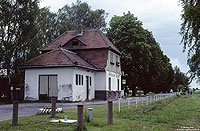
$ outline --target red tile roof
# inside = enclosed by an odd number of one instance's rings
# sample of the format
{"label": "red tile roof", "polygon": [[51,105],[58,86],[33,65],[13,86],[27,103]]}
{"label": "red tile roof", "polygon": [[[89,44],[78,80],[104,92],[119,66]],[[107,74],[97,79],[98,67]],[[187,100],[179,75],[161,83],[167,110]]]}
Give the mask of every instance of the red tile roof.
{"label": "red tile roof", "polygon": [[[118,54],[122,54],[119,51],[108,39],[99,29],[91,29],[89,30],[84,30],[83,34],[80,34],[80,32],[76,30],[77,31],[67,31],[48,44],[48,45],[41,49],[41,51],[45,52],[47,52],[43,54],[31,59],[20,66],[22,68],[46,67],[50,67],[71,66],[79,66],[96,70],[103,70],[106,68],[108,57],[108,50],[111,50]],[[78,44],[77,46],[73,46],[69,43],[74,39],[78,40],[83,44]]]}
{"label": "red tile roof", "polygon": [[75,53],[71,51],[62,48],[58,48],[55,50],[53,50],[49,52],[42,54],[34,58],[33,58],[26,62],[21,65],[20,68],[25,68],[48,67],[56,67],[75,66],[80,67],[87,68],[95,70],[97,69],[92,65],[86,61],[78,55]]}
{"label": "red tile roof", "polygon": [[[93,49],[102,48],[106,48],[110,49],[119,54],[120,54],[120,52],[110,41],[99,29],[90,29],[88,30],[84,30],[84,31],[83,35],[76,35],[79,33],[76,31],[67,31],[65,32],[54,40],[47,45],[43,48],[42,47],[41,51],[50,51],[55,49],[59,47],[60,46],[70,50],[71,49]],[[82,42],[85,46],[67,46],[67,44],[71,39],[76,39]]]}

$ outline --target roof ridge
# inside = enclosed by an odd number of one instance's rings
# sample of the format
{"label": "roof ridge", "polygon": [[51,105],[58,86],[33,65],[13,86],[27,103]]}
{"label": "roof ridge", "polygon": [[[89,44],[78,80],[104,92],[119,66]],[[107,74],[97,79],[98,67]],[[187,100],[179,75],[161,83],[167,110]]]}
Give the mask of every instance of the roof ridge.
{"label": "roof ridge", "polygon": [[74,63],[75,62],[77,61],[75,61],[70,57],[67,55],[65,51],[67,51],[68,52],[76,55],[77,54],[73,52],[62,48],[59,48],[65,55],[66,56]]}
{"label": "roof ridge", "polygon": [[76,54],[77,56],[77,53],[66,49],[60,47],[60,49],[66,51],[70,53]]}
{"label": "roof ridge", "polygon": [[108,45],[108,44],[104,37],[104,35],[99,29],[99,32],[106,45],[110,46],[112,45]]}
{"label": "roof ridge", "polygon": [[[55,41],[59,38],[63,36],[65,34],[67,34],[65,33],[70,31],[65,30],[67,31],[64,32],[60,35],[51,41],[46,45],[42,48],[39,50],[43,50],[41,49],[48,47],[50,44],[51,46],[51,43]],[[63,40],[62,39],[62,41],[63,41]]]}
{"label": "roof ridge", "polygon": [[[76,55],[82,59],[87,63],[95,68],[97,68],[92,64],[90,63],[82,57],[76,53],[66,49],[60,48],[65,55],[72,61],[73,62],[71,59],[72,58],[69,58],[69,56],[63,51],[66,51],[75,55]],[[75,62],[76,62],[76,61],[75,60]]]}

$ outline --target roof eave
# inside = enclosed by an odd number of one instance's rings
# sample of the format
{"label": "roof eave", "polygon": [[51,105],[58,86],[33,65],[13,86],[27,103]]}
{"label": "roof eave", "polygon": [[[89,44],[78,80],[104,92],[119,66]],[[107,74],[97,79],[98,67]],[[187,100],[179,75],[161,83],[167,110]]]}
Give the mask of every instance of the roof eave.
{"label": "roof eave", "polygon": [[85,66],[81,65],[73,64],[69,65],[28,65],[20,66],[17,68],[22,69],[27,69],[42,68],[53,68],[68,67],[78,67],[91,70],[98,71],[105,70],[103,69],[99,69]]}

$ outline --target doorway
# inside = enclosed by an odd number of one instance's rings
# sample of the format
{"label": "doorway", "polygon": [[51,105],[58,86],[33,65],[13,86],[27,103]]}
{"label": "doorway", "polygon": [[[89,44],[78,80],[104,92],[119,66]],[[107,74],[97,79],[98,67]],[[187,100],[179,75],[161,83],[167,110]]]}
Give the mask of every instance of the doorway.
{"label": "doorway", "polygon": [[39,100],[48,100],[52,97],[56,97],[57,98],[58,96],[57,75],[39,75]]}

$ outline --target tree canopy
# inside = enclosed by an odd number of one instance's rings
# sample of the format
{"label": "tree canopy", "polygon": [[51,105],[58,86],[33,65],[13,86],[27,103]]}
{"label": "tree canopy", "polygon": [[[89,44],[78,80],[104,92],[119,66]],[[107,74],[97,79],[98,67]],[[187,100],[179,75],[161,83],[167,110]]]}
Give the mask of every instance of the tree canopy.
{"label": "tree canopy", "polygon": [[30,52],[29,47],[33,46],[29,41],[35,34],[35,25],[34,23],[36,19],[38,12],[39,7],[38,6],[38,1],[36,0],[26,0],[22,1],[18,0],[2,0],[4,1],[0,1],[0,59],[1,63],[0,67],[6,69],[7,69],[8,75],[17,74],[18,70],[17,71],[17,66],[22,63],[23,60],[26,59],[27,55]]}
{"label": "tree canopy", "polygon": [[188,64],[190,68],[191,78],[195,78],[196,76],[200,81],[200,1],[198,0],[180,0],[181,4],[183,8],[182,18],[181,30],[180,33],[182,37],[182,42],[184,45],[184,49],[187,49],[187,47],[189,48],[188,59]]}
{"label": "tree canopy", "polygon": [[129,87],[132,88],[133,94],[136,87],[140,87],[146,93],[150,91],[157,92],[165,91],[170,90],[173,79],[173,70],[169,62],[169,58],[163,54],[159,46],[159,45],[153,37],[152,33],[142,27],[142,22],[137,19],[134,15],[129,12],[126,15],[124,12],[123,16],[114,16],[111,20],[109,24],[109,28],[107,30],[107,36],[122,53],[121,60],[122,65],[122,69],[127,75],[128,73],[127,82]]}
{"label": "tree canopy", "polygon": [[39,0],[22,0],[24,1],[18,0],[1,0],[0,3],[0,68],[7,69],[8,71],[8,75],[16,76],[14,79],[19,78],[15,75],[20,73],[17,67],[26,60],[36,56],[40,54],[39,48],[41,48],[67,30],[72,30],[76,29],[80,24],[87,28],[98,28],[103,30],[106,26],[105,20],[108,14],[104,10],[100,9],[92,10],[90,6],[86,2],[82,2],[78,0],[70,6],[66,5],[62,8],[56,13],[51,12],[48,8],[39,8],[38,3],[39,5]]}
{"label": "tree canopy", "polygon": [[190,80],[189,82],[189,77],[187,77],[184,73],[183,74],[177,66],[174,68],[174,74],[173,89],[172,87],[173,91],[178,91],[182,90],[183,91],[187,91],[189,88]]}
{"label": "tree canopy", "polygon": [[76,3],[72,3],[72,6],[66,5],[57,12],[57,25],[59,34],[62,34],[64,31],[69,30],[73,30],[77,29],[79,25],[81,25],[86,28],[96,28],[100,29],[105,30],[106,24],[105,20],[107,17],[107,12],[106,14],[105,10],[101,9],[92,10],[90,6],[85,2],[81,2],[80,0],[77,0]]}

